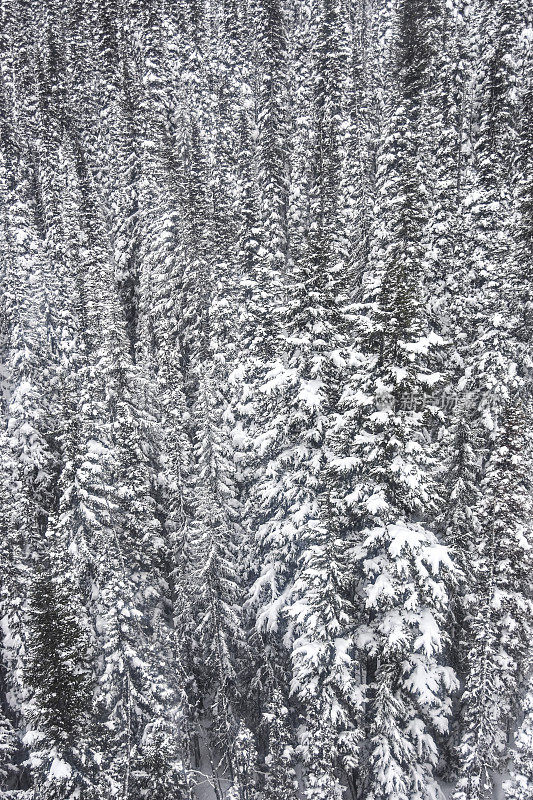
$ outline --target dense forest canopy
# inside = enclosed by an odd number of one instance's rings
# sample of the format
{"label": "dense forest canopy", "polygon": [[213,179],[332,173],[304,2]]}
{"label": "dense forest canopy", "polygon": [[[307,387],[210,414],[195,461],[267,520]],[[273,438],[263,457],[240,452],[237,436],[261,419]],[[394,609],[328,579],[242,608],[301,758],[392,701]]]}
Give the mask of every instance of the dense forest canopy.
{"label": "dense forest canopy", "polygon": [[0,0],[0,799],[28,800],[440,800],[442,789],[454,800],[533,800],[533,452],[533,5],[531,0]]}

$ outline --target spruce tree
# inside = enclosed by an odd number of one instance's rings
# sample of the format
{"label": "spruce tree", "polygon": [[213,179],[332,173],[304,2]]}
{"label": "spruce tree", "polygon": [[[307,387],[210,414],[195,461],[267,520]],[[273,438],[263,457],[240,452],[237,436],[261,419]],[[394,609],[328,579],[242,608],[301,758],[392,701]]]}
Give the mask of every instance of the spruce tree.
{"label": "spruce tree", "polygon": [[361,606],[356,644],[362,646],[366,688],[362,769],[353,776],[370,798],[430,797],[437,791],[434,771],[438,760],[434,734],[446,731],[451,691],[456,685],[452,671],[440,663],[446,643],[447,583],[452,570],[449,552],[439,543],[430,520],[434,513],[432,480],[433,454],[425,428],[430,419],[424,412],[424,393],[438,378],[427,369],[429,354],[441,341],[430,328],[420,299],[425,262],[425,194],[422,180],[418,134],[420,90],[424,74],[424,40],[417,38],[424,25],[425,5],[404,4],[397,10],[392,47],[398,83],[390,89],[384,135],[378,152],[377,196],[368,270],[363,283],[363,302],[356,320],[357,339],[352,358],[352,373],[339,403],[334,466],[342,480],[337,498],[338,522],[353,549],[355,595]]}
{"label": "spruce tree", "polygon": [[[514,121],[516,70],[515,56],[521,24],[520,10],[502,2],[480,15],[476,36],[490,42],[478,87],[479,99],[475,146],[475,189],[467,199],[472,237],[468,244],[474,307],[467,364],[472,401],[472,424],[479,430],[480,494],[475,510],[479,523],[479,535],[471,565],[471,589],[465,615],[465,634],[470,652],[462,704],[462,738],[458,749],[461,770],[456,792],[457,798],[478,798],[491,789],[493,770],[499,769],[506,755],[506,728],[514,707],[514,697],[523,684],[528,624],[529,587],[522,569],[524,557],[519,555],[529,539],[529,478],[521,460],[529,450],[529,435],[521,421],[529,403],[528,359],[517,334],[518,327],[515,306],[505,287],[520,285],[523,278],[514,259],[509,257],[511,226],[502,223],[512,207],[512,167],[518,135]],[[499,493],[502,486],[513,500],[513,512]]]}
{"label": "spruce tree", "polygon": [[25,682],[28,689],[28,698],[25,704],[25,714],[28,729],[24,739],[29,748],[34,782],[38,795],[44,798],[65,798],[71,796],[72,792],[81,791],[88,797],[95,796],[95,760],[91,733],[92,677],[89,665],[89,650],[86,631],[80,626],[75,587],[69,579],[69,561],[55,552],[53,526],[49,531],[48,545],[52,555],[35,554],[43,560],[35,562],[30,586],[27,631],[27,659],[25,671]]}
{"label": "spruce tree", "polygon": [[256,755],[255,746],[252,735],[249,729],[241,723],[236,734],[233,746],[234,751],[233,758],[233,770],[234,776],[233,783],[229,790],[227,797],[233,800],[254,800],[254,798],[261,797],[257,792],[255,787],[256,779]]}
{"label": "spruce tree", "polygon": [[17,759],[21,744],[10,721],[2,710],[0,713],[0,797],[4,798],[6,796],[5,792],[10,789],[17,779],[18,767]]}
{"label": "spruce tree", "polygon": [[508,800],[524,800],[530,796],[533,789],[533,750],[532,707],[531,695],[529,691],[526,695],[523,711],[524,717],[516,735],[511,767],[511,778],[503,784],[505,796]]}
{"label": "spruce tree", "polygon": [[293,800],[297,797],[298,785],[294,768],[295,758],[295,748],[292,742],[289,720],[289,711],[280,690],[276,688],[270,692],[271,699],[264,713],[263,723],[268,730],[268,745],[265,760],[266,775],[263,790],[264,800],[273,800],[280,796]]}

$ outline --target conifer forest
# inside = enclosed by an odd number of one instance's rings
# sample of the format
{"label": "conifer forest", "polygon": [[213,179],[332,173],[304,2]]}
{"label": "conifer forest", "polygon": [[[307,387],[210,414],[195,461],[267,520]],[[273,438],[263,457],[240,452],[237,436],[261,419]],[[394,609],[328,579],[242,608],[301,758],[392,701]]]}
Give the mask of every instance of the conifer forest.
{"label": "conifer forest", "polygon": [[0,800],[533,800],[533,0],[0,0]]}

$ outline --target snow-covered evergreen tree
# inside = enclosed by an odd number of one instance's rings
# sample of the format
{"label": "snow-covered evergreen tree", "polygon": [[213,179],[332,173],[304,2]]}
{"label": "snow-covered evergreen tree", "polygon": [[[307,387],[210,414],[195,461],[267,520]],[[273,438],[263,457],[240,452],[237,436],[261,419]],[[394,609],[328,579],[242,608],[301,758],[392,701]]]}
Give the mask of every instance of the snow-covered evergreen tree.
{"label": "snow-covered evergreen tree", "polygon": [[[530,587],[526,576],[530,536],[529,525],[529,472],[523,460],[530,448],[529,435],[523,421],[530,403],[529,358],[517,334],[519,312],[504,286],[521,286],[524,276],[510,252],[512,223],[500,226],[512,207],[512,166],[518,134],[514,123],[517,71],[516,57],[522,22],[520,10],[502,1],[479,17],[477,39],[491,42],[480,78],[477,132],[475,139],[475,183],[467,201],[471,232],[468,248],[473,308],[467,361],[467,386],[471,391],[471,422],[478,434],[478,457],[482,465],[477,502],[474,511],[480,527],[470,565],[470,580],[466,591],[465,636],[469,652],[462,706],[462,736],[459,752],[462,770],[456,792],[458,798],[478,798],[491,791],[493,771],[500,768],[506,756],[507,727],[513,714],[516,695],[523,683],[529,628]],[[512,512],[501,493],[504,486],[506,497],[512,497]]]}
{"label": "snow-covered evergreen tree", "polygon": [[530,796],[533,789],[533,739],[532,716],[533,709],[531,695],[529,691],[526,695],[523,711],[524,717],[516,736],[514,744],[510,779],[504,785],[505,797],[509,800],[524,800]]}
{"label": "snow-covered evergreen tree", "polygon": [[28,728],[23,739],[29,750],[29,761],[39,796],[46,798],[67,798],[74,792],[82,792],[89,797],[95,796],[95,754],[91,738],[93,722],[91,718],[93,690],[87,636],[80,624],[75,588],[69,578],[69,563],[54,552],[56,546],[51,529],[47,543],[53,555],[37,554],[39,560],[34,565],[29,595],[27,634],[28,638],[25,677],[28,695],[24,710]]}
{"label": "snow-covered evergreen tree", "polygon": [[363,300],[357,321],[358,340],[352,356],[352,376],[340,399],[334,465],[341,479],[336,507],[355,562],[356,598],[362,606],[356,642],[365,654],[366,709],[362,775],[355,775],[369,797],[432,797],[437,791],[434,771],[437,761],[435,734],[446,730],[455,678],[441,660],[446,641],[447,581],[452,569],[449,553],[439,542],[432,527],[434,491],[432,482],[433,454],[424,425],[429,421],[423,395],[440,377],[427,371],[429,353],[440,344],[439,337],[430,329],[421,301],[421,286],[425,263],[425,200],[418,145],[419,87],[424,74],[417,32],[423,24],[424,6],[399,6],[392,51],[396,59],[398,84],[390,90],[385,132],[378,153],[377,194],[369,270],[365,278]]}
{"label": "snow-covered evergreen tree", "polygon": [[241,723],[236,734],[233,745],[233,783],[227,795],[230,800],[254,800],[254,798],[261,797],[257,792],[255,787],[256,781],[256,771],[257,767],[255,746],[251,732],[248,728]]}
{"label": "snow-covered evergreen tree", "polygon": [[16,780],[18,770],[17,765],[17,756],[20,749],[20,742],[10,721],[2,711],[0,717],[0,797],[4,798],[6,793]]}
{"label": "snow-covered evergreen tree", "polygon": [[297,798],[298,784],[294,768],[295,758],[295,748],[292,741],[288,717],[289,712],[279,689],[274,689],[271,693],[271,698],[264,714],[264,723],[268,732],[268,740],[267,753],[265,760],[266,776],[263,791],[264,800],[274,800],[281,795],[291,800]]}

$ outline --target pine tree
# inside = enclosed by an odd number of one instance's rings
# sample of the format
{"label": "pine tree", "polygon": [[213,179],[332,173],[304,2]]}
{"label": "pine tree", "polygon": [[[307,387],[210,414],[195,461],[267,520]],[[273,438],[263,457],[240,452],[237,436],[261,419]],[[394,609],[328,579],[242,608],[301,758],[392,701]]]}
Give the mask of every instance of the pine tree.
{"label": "pine tree", "polygon": [[[444,444],[448,449],[444,467],[445,481],[444,502],[441,512],[437,518],[437,528],[441,531],[443,539],[453,554],[457,572],[450,597],[448,630],[450,634],[449,653],[450,662],[459,678],[465,675],[467,668],[467,638],[464,633],[465,621],[468,614],[469,592],[474,584],[473,567],[480,530],[480,521],[478,515],[478,504],[481,496],[479,486],[481,466],[478,454],[479,436],[468,427],[467,420],[471,412],[470,404],[460,399],[455,408],[455,419],[449,428],[449,440]],[[445,768],[448,772],[448,777],[457,777],[457,749],[460,726],[455,712],[449,735],[444,745]],[[455,701],[454,712],[458,708]]]}
{"label": "pine tree", "polygon": [[365,654],[365,736],[362,774],[353,776],[370,798],[430,797],[437,791],[434,770],[438,761],[434,734],[446,731],[454,674],[440,663],[446,641],[447,585],[452,567],[448,552],[439,543],[432,526],[432,450],[425,432],[424,394],[436,379],[426,367],[430,352],[441,343],[430,328],[420,299],[425,260],[425,198],[418,145],[420,87],[424,74],[424,40],[416,38],[424,23],[425,6],[405,4],[398,9],[392,43],[397,83],[391,90],[386,108],[386,127],[378,154],[377,193],[368,272],[363,283],[363,303],[357,319],[357,342],[352,355],[352,374],[340,400],[335,447],[337,455],[332,464],[341,479],[336,505],[340,523],[353,549],[355,592],[362,611],[355,640]]}
{"label": "pine tree", "polygon": [[249,729],[241,723],[236,734],[233,746],[234,751],[233,758],[233,770],[234,776],[233,783],[227,795],[231,800],[253,800],[259,796],[255,788],[257,760],[253,737]]}
{"label": "pine tree", "polygon": [[24,715],[30,724],[24,738],[29,747],[34,779],[39,795],[44,798],[66,798],[76,791],[82,791],[88,796],[94,796],[94,775],[95,765],[90,738],[92,691],[87,636],[79,623],[75,589],[68,577],[68,561],[54,553],[53,531],[50,529],[48,543],[53,552],[48,562],[45,555],[44,563],[35,563],[29,595],[27,657],[25,680],[29,693]]}
{"label": "pine tree", "polygon": [[341,758],[349,769],[353,768],[357,760],[359,733],[357,723],[362,708],[362,694],[356,675],[358,666],[352,632],[353,611],[346,599],[347,593],[346,578],[347,566],[341,554],[343,542],[333,539],[331,530],[326,527],[320,532],[317,525],[313,525],[313,544],[305,553],[305,569],[296,582],[295,595],[299,598],[290,609],[294,619],[296,636],[292,650],[293,674],[291,687],[303,704],[308,728],[305,737],[310,744],[302,750],[308,773],[307,779],[309,797],[336,797],[341,790],[335,775],[336,761]]}
{"label": "pine tree", "polygon": [[236,728],[235,705],[239,690],[237,675],[238,657],[244,646],[244,634],[241,622],[239,569],[237,559],[241,537],[233,481],[232,468],[217,399],[217,393],[209,375],[202,375],[200,379],[198,399],[194,411],[198,426],[196,436],[197,496],[194,508],[195,516],[190,532],[192,555],[191,572],[185,585],[186,591],[193,592],[192,613],[196,628],[194,635],[194,648],[195,670],[202,693],[209,691],[212,697],[211,706],[214,725],[214,747],[220,747],[223,761],[227,759],[232,772],[231,750]]}
{"label": "pine tree", "polygon": [[298,785],[294,768],[295,756],[295,749],[292,742],[288,717],[289,711],[284,701],[280,689],[274,689],[271,693],[271,699],[264,713],[264,724],[268,731],[268,747],[265,759],[266,775],[263,793],[265,800],[274,800],[281,796],[285,797],[289,800],[293,800],[297,797]]}
{"label": "pine tree", "polygon": [[530,635],[529,620],[531,602],[528,585],[529,516],[530,512],[529,475],[522,461],[530,446],[524,435],[523,413],[514,401],[509,401],[482,480],[478,516],[480,520],[491,520],[480,529],[484,534],[473,557],[473,593],[477,608],[469,607],[466,628],[469,636],[468,673],[463,698],[463,735],[459,749],[463,769],[456,792],[459,798],[482,797],[492,784],[491,772],[498,769],[505,752],[506,721],[513,712],[515,699],[513,688],[521,685]]}
{"label": "pine tree", "polygon": [[[307,487],[311,499],[307,521],[303,516],[302,509],[293,516],[296,530],[303,522],[303,552],[299,562],[294,589],[295,603],[290,613],[296,623],[293,650],[293,688],[305,703],[312,731],[309,735],[322,757],[309,757],[311,773],[319,763],[324,775],[308,776],[315,794],[339,791],[334,773],[336,756],[342,751],[346,762],[353,766],[356,748],[353,727],[361,697],[353,676],[355,672],[350,607],[346,600],[346,567],[341,556],[342,542],[334,539],[328,502],[329,476],[326,467],[326,436],[339,391],[339,351],[345,343],[344,320],[339,309],[343,296],[343,282],[349,267],[348,245],[342,234],[348,209],[341,178],[346,112],[346,74],[348,63],[348,21],[341,3],[326,3],[320,9],[315,31],[313,71],[315,88],[313,99],[315,140],[312,147],[309,229],[301,251],[296,248],[292,254],[294,262],[287,322],[290,366],[299,380],[293,419],[305,420],[305,434],[298,435],[307,452],[301,446],[296,483]],[[326,743],[319,741],[323,729]],[[333,744],[337,730],[339,743]],[[329,775],[325,765],[329,757]],[[310,297],[311,307],[305,304]]]}
{"label": "pine tree", "polygon": [[334,762],[336,753],[338,749],[334,728],[327,716],[322,715],[311,710],[307,714],[307,730],[303,737],[302,746],[304,750],[304,760],[307,764],[305,783],[305,800],[341,800],[343,793],[343,788],[335,771]]}
{"label": "pine tree", "polygon": [[[469,244],[474,310],[468,362],[473,402],[472,423],[479,429],[479,456],[483,466],[480,482],[480,496],[475,512],[479,522],[479,539],[471,566],[473,592],[468,594],[465,629],[470,651],[462,705],[462,737],[459,749],[461,771],[456,793],[457,798],[481,798],[492,786],[492,771],[499,768],[506,753],[506,728],[514,707],[513,696],[524,680],[522,671],[529,634],[524,613],[529,603],[529,589],[521,569],[522,556],[515,560],[529,538],[529,479],[516,453],[529,452],[528,434],[521,421],[528,405],[528,390],[523,383],[528,359],[518,338],[514,303],[509,300],[504,285],[523,279],[515,273],[515,262],[509,259],[511,228],[501,220],[508,218],[512,198],[510,170],[518,134],[512,117],[515,104],[516,63],[514,59],[520,28],[520,11],[503,2],[480,16],[477,36],[491,43],[479,85],[479,109],[475,142],[476,190],[467,198],[473,236]],[[513,500],[513,513],[499,495],[502,485]],[[498,316],[503,303],[508,318]],[[511,624],[512,634],[506,632]]]}
{"label": "pine tree", "polygon": [[18,772],[17,757],[20,750],[20,742],[9,719],[5,715],[3,711],[0,714],[0,797],[5,798],[4,790],[8,790],[13,784]]}
{"label": "pine tree", "polygon": [[[187,769],[183,761],[183,743],[175,734],[171,726],[160,721],[156,721],[153,725],[148,726],[143,736],[134,770],[134,780],[140,796],[160,800],[164,800],[170,795],[185,800],[190,796],[191,786]],[[179,719],[174,722],[179,724]]]}
{"label": "pine tree", "polygon": [[509,800],[526,800],[531,794],[533,787],[533,740],[532,717],[533,707],[529,691],[526,696],[524,707],[524,717],[515,740],[510,779],[504,783],[505,797]]}
{"label": "pine tree", "polygon": [[[258,96],[259,109],[258,122],[259,183],[262,225],[264,231],[265,267],[268,271],[270,291],[273,305],[282,301],[280,294],[283,276],[286,268],[288,239],[287,224],[287,205],[288,195],[287,172],[288,159],[287,152],[288,121],[286,68],[287,60],[287,46],[283,6],[278,0],[256,0],[252,7],[255,14],[255,38],[257,42]],[[265,338],[270,334],[268,330],[262,334]]]}
{"label": "pine tree", "polygon": [[27,619],[28,584],[31,577],[31,559],[47,526],[47,514],[52,502],[59,463],[55,440],[56,408],[54,401],[54,379],[55,367],[52,341],[55,333],[53,320],[58,318],[49,310],[56,297],[51,299],[47,281],[47,261],[39,241],[32,176],[27,160],[23,158],[7,172],[6,161],[2,159],[2,224],[5,241],[2,256],[2,288],[5,305],[6,363],[10,382],[5,421],[1,434],[1,514],[4,531],[2,553],[9,567],[2,579],[2,662],[7,670],[3,679],[6,690],[4,702],[11,711],[18,727],[24,727],[24,703],[27,699],[24,672],[27,661],[28,632]]}

